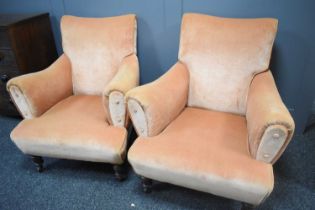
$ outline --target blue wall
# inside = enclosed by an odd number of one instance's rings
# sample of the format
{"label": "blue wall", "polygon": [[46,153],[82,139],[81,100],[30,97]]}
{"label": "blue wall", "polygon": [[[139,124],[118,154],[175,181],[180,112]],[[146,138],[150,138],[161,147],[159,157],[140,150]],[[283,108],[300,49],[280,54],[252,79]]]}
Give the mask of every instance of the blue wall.
{"label": "blue wall", "polygon": [[61,42],[59,26],[60,17],[65,14],[96,17],[117,15],[127,13],[136,13],[138,18],[138,52],[141,68],[141,82],[146,83],[155,79],[166,71],[177,59],[180,23],[182,14],[186,12],[197,12],[220,16],[233,17],[274,17],[279,19],[279,28],[272,57],[271,66],[274,75],[281,95],[285,103],[296,120],[297,134],[301,134],[305,126],[311,107],[314,98],[315,82],[312,82],[315,78],[315,43],[314,39],[315,29],[313,22],[315,18],[315,1],[309,0],[303,0],[297,1],[291,0],[237,0],[233,1],[227,0],[157,0],[153,1],[145,0],[51,0],[0,0],[0,13],[34,12],[50,12],[57,46],[60,54],[61,50]]}

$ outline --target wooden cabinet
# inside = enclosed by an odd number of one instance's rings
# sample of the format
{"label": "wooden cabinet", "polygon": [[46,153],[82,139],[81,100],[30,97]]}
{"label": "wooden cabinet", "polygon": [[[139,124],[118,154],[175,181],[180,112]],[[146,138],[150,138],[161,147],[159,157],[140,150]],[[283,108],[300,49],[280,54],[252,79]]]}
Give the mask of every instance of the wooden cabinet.
{"label": "wooden cabinet", "polygon": [[51,28],[49,13],[42,13],[40,14],[0,14],[0,114],[14,116],[19,116],[19,114],[12,102],[9,95],[6,90],[6,82],[12,78],[24,74],[41,70],[47,67],[57,59],[57,53]]}

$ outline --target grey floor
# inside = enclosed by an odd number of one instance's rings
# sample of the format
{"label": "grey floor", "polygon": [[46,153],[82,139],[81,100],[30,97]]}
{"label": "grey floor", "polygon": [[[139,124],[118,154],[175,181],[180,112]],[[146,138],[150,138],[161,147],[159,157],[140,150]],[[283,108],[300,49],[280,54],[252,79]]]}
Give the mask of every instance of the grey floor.
{"label": "grey floor", "polygon": [[[0,210],[52,209],[56,210],[85,209],[196,209],[240,209],[239,202],[163,183],[154,183],[154,191],[150,194],[143,194],[140,185],[140,179],[130,170],[128,179],[121,183],[114,179],[111,165],[76,161],[52,159],[45,158],[47,170],[41,174],[36,172],[30,159],[22,154],[10,140],[9,134],[19,120],[0,116]],[[294,138],[281,158],[274,166],[275,180],[275,187],[273,193],[259,209],[277,209],[281,210],[296,209],[315,209],[315,128],[310,128],[304,136]]]}

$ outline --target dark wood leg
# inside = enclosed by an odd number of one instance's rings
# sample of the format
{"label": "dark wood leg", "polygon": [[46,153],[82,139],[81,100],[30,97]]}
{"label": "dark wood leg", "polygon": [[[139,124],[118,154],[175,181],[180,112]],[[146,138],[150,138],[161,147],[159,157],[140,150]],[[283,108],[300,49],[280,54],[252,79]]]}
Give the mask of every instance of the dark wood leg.
{"label": "dark wood leg", "polygon": [[141,177],[142,181],[143,192],[144,191],[146,193],[151,193],[152,191],[152,187],[153,181],[150,179],[145,177]]}
{"label": "dark wood leg", "polygon": [[241,210],[253,210],[257,207],[254,205],[250,204],[242,202],[242,205]]}
{"label": "dark wood leg", "polygon": [[115,177],[118,181],[122,181],[126,179],[127,177],[127,172],[126,167],[123,163],[122,165],[115,165],[113,166]]}
{"label": "dark wood leg", "polygon": [[38,172],[43,172],[44,168],[43,166],[43,162],[44,162],[42,157],[38,156],[31,156],[32,160],[35,164]]}

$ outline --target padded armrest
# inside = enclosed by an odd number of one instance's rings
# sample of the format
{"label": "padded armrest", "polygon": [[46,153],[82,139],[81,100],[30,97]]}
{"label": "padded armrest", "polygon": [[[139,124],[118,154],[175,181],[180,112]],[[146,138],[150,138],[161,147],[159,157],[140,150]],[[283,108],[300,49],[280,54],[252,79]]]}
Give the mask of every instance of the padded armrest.
{"label": "padded armrest", "polygon": [[55,104],[61,100],[71,95],[72,93],[71,66],[70,62],[67,56],[63,54],[51,65],[47,69],[34,73],[32,73],[13,78],[7,84],[7,89],[10,94],[13,101],[17,108],[21,114],[25,119],[29,119],[34,118],[39,116],[46,111]]}
{"label": "padded armrest", "polygon": [[126,92],[131,89],[139,85],[139,66],[137,57],[134,53],[124,58],[121,63],[118,71],[114,77],[106,87],[103,93],[103,103],[108,114],[108,119],[110,123],[116,126],[125,126],[128,121],[128,118],[126,114],[126,108],[124,98]]}
{"label": "padded armrest", "polygon": [[254,77],[250,88],[247,103],[247,110],[246,115],[249,137],[249,148],[252,156],[256,159],[273,164],[281,155],[290,141],[294,131],[294,122],[289,112],[282,101],[271,73],[268,69],[268,71],[258,74]]}
{"label": "padded armrest", "polygon": [[135,88],[128,92],[126,96],[127,100],[128,110],[138,135],[143,136],[153,136],[159,134],[170,122],[176,118],[186,105],[188,95],[189,77],[189,73],[184,64],[178,62],[166,73],[154,82]]}

